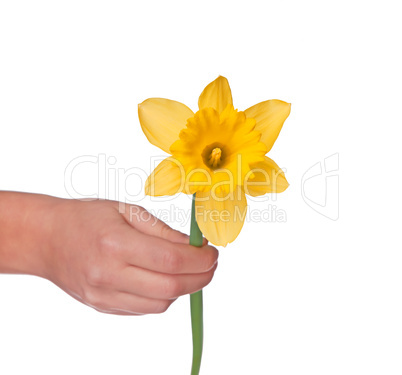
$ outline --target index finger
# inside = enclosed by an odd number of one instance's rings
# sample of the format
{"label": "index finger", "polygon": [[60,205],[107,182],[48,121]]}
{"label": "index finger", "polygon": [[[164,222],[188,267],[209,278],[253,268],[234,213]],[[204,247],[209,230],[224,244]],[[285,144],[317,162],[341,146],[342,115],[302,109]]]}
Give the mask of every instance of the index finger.
{"label": "index finger", "polygon": [[199,247],[192,246],[188,244],[179,243],[175,243],[159,237],[152,236],[142,233],[127,225],[124,230],[120,235],[120,249],[122,260],[131,265],[162,273],[177,274],[186,274],[207,272],[216,264],[218,257],[218,250],[212,246],[206,245]]}

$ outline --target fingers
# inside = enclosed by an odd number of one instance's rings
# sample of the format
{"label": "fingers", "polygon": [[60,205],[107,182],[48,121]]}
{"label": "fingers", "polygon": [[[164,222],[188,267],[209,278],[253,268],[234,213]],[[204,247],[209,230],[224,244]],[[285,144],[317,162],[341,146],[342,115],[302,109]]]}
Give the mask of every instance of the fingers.
{"label": "fingers", "polygon": [[127,267],[115,278],[113,287],[122,292],[126,292],[132,294],[155,299],[175,299],[182,295],[193,293],[203,288],[210,283],[218,264],[216,264],[210,271],[199,274],[182,274],[178,275],[164,274],[150,271],[140,268],[131,266]]}
{"label": "fingers", "polygon": [[103,282],[98,282],[87,289],[83,296],[80,300],[89,306],[101,312],[120,315],[138,315],[154,313],[162,313],[181,295],[193,293],[205,287],[212,279],[217,266],[216,264],[212,270],[202,274],[188,275],[171,275],[158,273],[135,267],[128,266],[112,278],[105,278]]}
{"label": "fingers", "polygon": [[129,206],[129,208],[125,210],[123,216],[130,225],[141,232],[148,235],[154,236],[165,239],[172,242],[180,243],[184,243],[184,244],[189,242],[189,236],[173,229],[165,223],[157,218],[145,209],[139,206]]}
{"label": "fingers", "polygon": [[187,244],[171,242],[162,238],[150,236],[139,232],[128,226],[123,226],[116,234],[118,241],[119,251],[123,261],[132,266],[136,266],[158,272],[172,274],[183,274],[202,273],[211,269],[217,261],[218,257],[218,252],[216,248],[208,245],[199,248]]}
{"label": "fingers", "polygon": [[208,245],[206,239],[200,248],[189,245],[189,238],[184,234],[174,230],[139,206],[136,215],[123,214],[124,220],[120,217],[117,223],[106,230],[102,231],[98,239],[98,254],[91,266],[86,273],[87,290],[84,291],[83,302],[102,312],[121,315],[137,315],[164,312],[177,297],[198,291],[205,287],[212,279],[217,266],[218,252],[214,247]]}
{"label": "fingers", "polygon": [[99,291],[92,293],[86,300],[82,301],[89,306],[100,312],[118,315],[136,315],[164,313],[168,308],[176,299],[167,300],[146,298],[138,295],[133,295],[129,293],[121,292],[106,293]]}

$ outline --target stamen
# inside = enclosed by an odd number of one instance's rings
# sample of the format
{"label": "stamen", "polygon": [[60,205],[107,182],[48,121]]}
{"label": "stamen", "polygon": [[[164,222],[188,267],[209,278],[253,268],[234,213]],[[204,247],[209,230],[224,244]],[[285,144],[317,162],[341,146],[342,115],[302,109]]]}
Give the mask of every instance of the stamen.
{"label": "stamen", "polygon": [[214,148],[211,153],[210,158],[209,156],[209,161],[211,164],[211,166],[215,168],[219,163],[221,159],[221,156],[222,152],[220,148]]}
{"label": "stamen", "polygon": [[215,170],[221,168],[225,165],[225,161],[227,157],[227,153],[224,145],[220,143],[216,142],[205,147],[202,153],[202,157],[205,165],[210,169]]}

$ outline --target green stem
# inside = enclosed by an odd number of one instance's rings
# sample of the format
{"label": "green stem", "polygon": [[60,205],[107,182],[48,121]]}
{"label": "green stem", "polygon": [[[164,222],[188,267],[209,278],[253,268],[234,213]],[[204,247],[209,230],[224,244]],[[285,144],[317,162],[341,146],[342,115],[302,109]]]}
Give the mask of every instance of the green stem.
{"label": "green stem", "polygon": [[[193,357],[191,375],[198,375],[200,370],[203,345],[203,301],[202,290],[190,295],[191,318],[192,328],[193,350]],[[195,195],[194,193],[192,203],[191,219],[190,240],[190,244],[201,248],[203,240],[202,232],[200,230],[196,221],[195,214]]]}

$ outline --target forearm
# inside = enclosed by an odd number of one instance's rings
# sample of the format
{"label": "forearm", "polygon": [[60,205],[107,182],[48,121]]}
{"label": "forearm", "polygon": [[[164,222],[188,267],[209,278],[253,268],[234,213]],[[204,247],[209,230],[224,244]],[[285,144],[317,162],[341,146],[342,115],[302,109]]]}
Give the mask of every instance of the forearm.
{"label": "forearm", "polygon": [[52,210],[59,199],[44,195],[12,192],[0,192],[0,273],[13,273],[28,274],[46,277],[48,244],[52,229]]}

